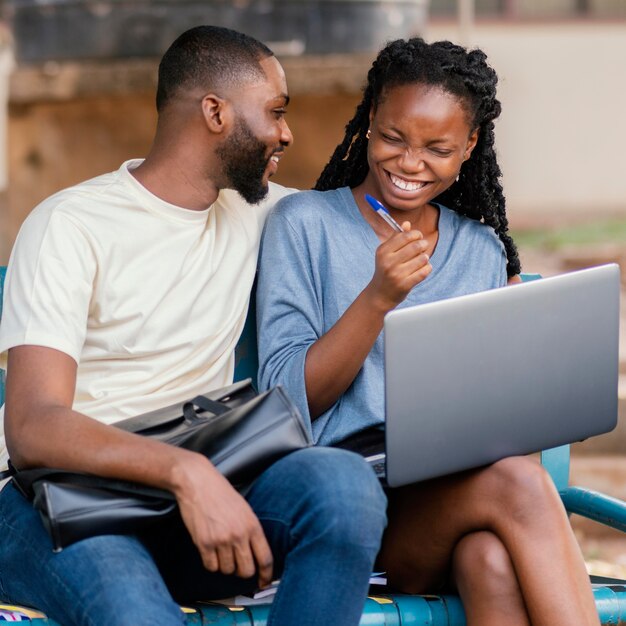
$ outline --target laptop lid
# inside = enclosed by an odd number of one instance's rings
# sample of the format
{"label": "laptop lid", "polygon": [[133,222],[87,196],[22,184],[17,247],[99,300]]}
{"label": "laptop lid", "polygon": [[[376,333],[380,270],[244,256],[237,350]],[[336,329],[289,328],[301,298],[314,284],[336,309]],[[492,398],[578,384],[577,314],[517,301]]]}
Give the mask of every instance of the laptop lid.
{"label": "laptop lid", "polygon": [[390,312],[385,319],[386,478],[390,486],[398,486],[484,465],[511,455],[525,454],[580,440],[615,428],[618,410],[619,266],[611,264],[594,268]]}

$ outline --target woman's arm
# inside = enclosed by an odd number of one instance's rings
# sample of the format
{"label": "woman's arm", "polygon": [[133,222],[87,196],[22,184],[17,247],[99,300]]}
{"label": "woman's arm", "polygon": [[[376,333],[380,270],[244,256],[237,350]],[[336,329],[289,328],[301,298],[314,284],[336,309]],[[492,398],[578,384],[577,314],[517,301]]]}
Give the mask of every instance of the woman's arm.
{"label": "woman's arm", "polygon": [[431,271],[422,235],[417,231],[410,231],[407,222],[404,232],[395,234],[378,247],[375,260],[376,266],[372,279],[331,328],[325,333],[323,302],[324,289],[331,290],[333,285],[323,284],[318,270],[323,261],[318,255],[323,254],[302,233],[307,229],[302,223],[292,227],[283,210],[271,215],[266,226],[260,260],[259,283],[257,293],[259,344],[259,385],[264,388],[283,383],[303,413],[315,419],[336,402],[356,377],[382,328],[384,315],[404,299],[412,287],[423,280]]}
{"label": "woman's arm", "polygon": [[331,329],[312,345],[307,352],[305,364],[305,382],[310,415],[313,420],[334,404],[353,382],[382,329],[385,315],[405,299],[411,289],[427,277],[432,269],[425,251],[427,244],[419,231],[412,230],[406,221],[403,225],[404,232],[394,234],[377,248],[375,273],[371,281],[348,308]]}

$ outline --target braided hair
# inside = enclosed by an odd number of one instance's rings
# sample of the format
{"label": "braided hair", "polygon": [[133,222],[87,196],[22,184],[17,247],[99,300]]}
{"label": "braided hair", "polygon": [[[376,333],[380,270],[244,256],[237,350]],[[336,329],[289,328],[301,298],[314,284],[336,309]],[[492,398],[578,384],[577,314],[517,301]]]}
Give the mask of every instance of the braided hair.
{"label": "braided hair", "polygon": [[354,117],[346,125],[344,139],[337,147],[316,183],[315,189],[324,191],[344,186],[355,187],[363,182],[369,171],[367,156],[367,134],[370,110],[377,108],[391,88],[411,84],[419,84],[439,88],[456,97],[467,114],[471,129],[479,129],[478,140],[469,160],[463,163],[458,181],[434,199],[460,214],[483,222],[492,227],[504,245],[508,260],[507,271],[509,277],[518,274],[521,268],[517,249],[508,231],[508,221],[505,209],[505,199],[500,181],[501,173],[494,147],[494,121],[501,113],[501,105],[496,96],[497,74],[487,63],[485,53],[477,49],[469,51],[448,41],[429,44],[419,37],[406,40],[392,41],[379,53],[370,70],[362,101],[357,107]]}

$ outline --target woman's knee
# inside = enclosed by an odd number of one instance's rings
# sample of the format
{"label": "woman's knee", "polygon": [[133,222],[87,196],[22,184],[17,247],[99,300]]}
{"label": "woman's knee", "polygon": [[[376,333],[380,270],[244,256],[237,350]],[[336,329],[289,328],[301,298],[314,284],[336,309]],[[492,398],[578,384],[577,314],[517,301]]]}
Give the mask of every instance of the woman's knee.
{"label": "woman's knee", "polygon": [[561,513],[560,498],[552,480],[546,470],[537,462],[533,459],[528,457],[511,457],[500,460],[485,470],[489,480],[490,491],[501,510],[508,512],[513,519],[520,518],[526,518],[550,510],[554,511],[558,508]]}
{"label": "woman's knee", "polygon": [[502,581],[509,581],[515,578],[515,572],[509,555],[505,547],[495,534],[487,531],[482,531],[469,534],[462,538],[455,548],[453,555],[453,570],[455,579],[466,580],[483,581],[487,584],[491,583],[498,587]]}
{"label": "woman's knee", "polygon": [[513,486],[524,492],[530,492],[539,494],[548,491],[554,491],[554,486],[549,475],[543,467],[537,460],[530,457],[519,456],[505,458],[494,463],[490,468],[494,477],[498,480],[502,489],[509,489]]}
{"label": "woman's knee", "polygon": [[453,578],[466,610],[467,616],[471,615],[477,623],[489,616],[489,623],[502,623],[505,617],[507,622],[518,624],[528,624],[527,614],[520,586],[510,557],[504,545],[495,534],[487,531],[481,531],[467,535],[458,543],[453,555]]}

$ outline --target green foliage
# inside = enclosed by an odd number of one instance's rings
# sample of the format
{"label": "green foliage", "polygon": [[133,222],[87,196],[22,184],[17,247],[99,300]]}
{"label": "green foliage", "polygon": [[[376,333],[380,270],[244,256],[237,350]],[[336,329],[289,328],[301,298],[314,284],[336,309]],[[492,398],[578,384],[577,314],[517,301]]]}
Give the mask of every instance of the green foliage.
{"label": "green foliage", "polygon": [[604,244],[623,244],[626,248],[626,218],[615,218],[599,220],[583,224],[552,228],[545,228],[522,230],[512,232],[513,239],[520,248],[526,247],[550,249],[555,251],[567,246],[578,246]]}

